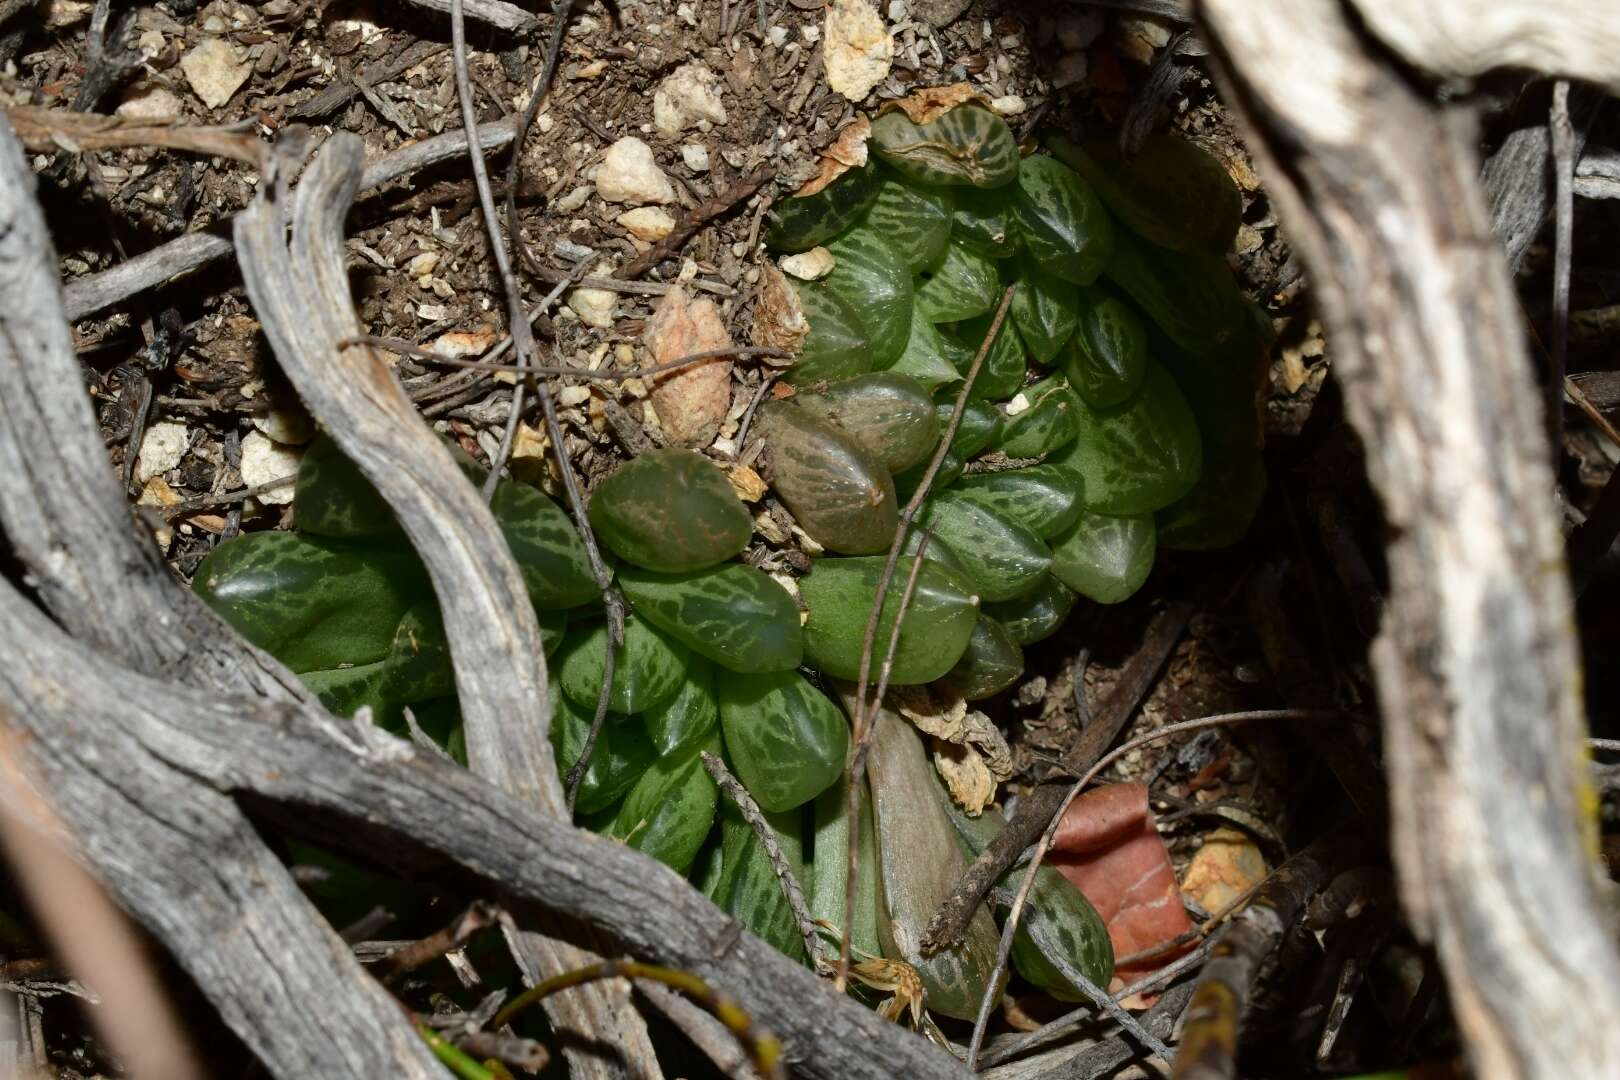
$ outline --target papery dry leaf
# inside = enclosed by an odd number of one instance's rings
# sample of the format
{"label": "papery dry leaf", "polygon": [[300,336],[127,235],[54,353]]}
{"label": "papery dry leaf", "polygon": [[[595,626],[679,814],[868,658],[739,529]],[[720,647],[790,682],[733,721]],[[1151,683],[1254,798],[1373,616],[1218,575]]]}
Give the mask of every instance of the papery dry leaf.
{"label": "papery dry leaf", "polygon": [[999,782],[1010,778],[1014,772],[1010,749],[1000,731],[984,713],[968,709],[964,699],[924,686],[892,688],[889,699],[899,713],[933,739],[935,765],[955,800],[970,815],[977,816],[994,797]]}
{"label": "papery dry leaf", "polygon": [[[656,376],[650,400],[662,429],[673,445],[697,448],[706,446],[715,439],[730,407],[732,359],[720,357]],[[646,326],[643,336],[655,363],[665,363],[692,354],[728,348],[732,345],[717,305],[709,298],[692,299],[684,287],[677,284],[668,290]]]}
{"label": "papery dry leaf", "polygon": [[953,800],[970,816],[977,817],[995,797],[998,784],[997,778],[993,776],[984,755],[972,745],[951,743],[940,739],[930,739],[934,764]]}
{"label": "papery dry leaf", "polygon": [[823,34],[823,56],[828,86],[854,103],[861,101],[888,76],[893,58],[893,39],[879,14],[868,0],[834,0],[827,11]]}
{"label": "papery dry leaf", "polygon": [[[1063,816],[1047,860],[1087,897],[1107,924],[1116,956],[1122,957],[1170,942],[1193,927],[1183,906],[1173,867],[1154,823],[1145,783],[1122,783],[1092,789],[1075,799]],[[1120,987],[1164,966],[1190,948],[1190,944],[1142,961],[1116,967],[1113,988]]]}
{"label": "papery dry leaf", "polygon": [[743,464],[734,464],[727,469],[726,473],[728,481],[740,499],[747,503],[757,502],[767,493],[767,486],[755,470]]}
{"label": "papery dry leaf", "polygon": [[904,112],[913,123],[920,125],[930,122],[956,106],[969,101],[974,101],[989,107],[990,99],[972,88],[966,81],[945,86],[924,88],[904,97],[885,102],[879,110],[879,115],[898,110]]}
{"label": "papery dry leaf", "polygon": [[768,362],[781,366],[790,365],[810,330],[796,291],[785,275],[773,264],[766,262],[761,265],[761,277],[758,287],[752,341],[755,346],[780,350],[789,355],[779,358],[768,358]]}
{"label": "papery dry leaf", "polygon": [[821,154],[818,173],[799,188],[795,195],[801,197],[816,194],[849,169],[863,167],[868,161],[868,141],[871,129],[870,122],[865,116],[857,116],[842,128],[835,139]]}

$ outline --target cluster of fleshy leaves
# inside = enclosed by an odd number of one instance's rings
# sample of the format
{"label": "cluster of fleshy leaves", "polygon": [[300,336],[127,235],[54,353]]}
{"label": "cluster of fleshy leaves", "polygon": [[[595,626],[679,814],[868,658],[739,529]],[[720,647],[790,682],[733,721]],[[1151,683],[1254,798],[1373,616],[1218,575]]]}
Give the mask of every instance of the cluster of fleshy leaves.
{"label": "cluster of fleshy leaves", "polygon": [[[903,617],[900,588],[889,590],[876,640],[887,643],[899,620],[892,684],[942,683],[951,693],[977,700],[1006,689],[1023,671],[1022,647],[1056,632],[1081,596],[1105,604],[1125,599],[1146,579],[1157,546],[1217,546],[1241,535],[1262,491],[1252,381],[1269,329],[1243,301],[1221,257],[1236,226],[1236,193],[1212,159],[1176,139],[1153,141],[1136,162],[1053,139],[1050,155],[1022,158],[1003,121],[971,103],[922,126],[891,112],[873,124],[873,160],[814,195],[781,204],[769,240],[781,252],[826,245],[836,265],[822,280],[795,283],[811,331],[788,378],[798,393],[763,408],[758,422],[771,487],[826,556],[790,585],[739,559],[754,534],[751,515],[716,464],[692,450],[653,450],[625,463],[591,492],[589,518],[629,607],[608,693],[609,713],[578,790],[580,821],[687,873],[717,904],[785,953],[804,959],[805,949],[761,842],[718,791],[699,754],[719,753],[759,804],[818,915],[850,930],[863,953],[892,952],[897,933],[885,921],[910,874],[940,874],[897,849],[865,813],[859,825],[865,857],[855,912],[843,912],[849,722],[832,694],[858,674],[868,618],[903,500],[918,486],[1003,288],[1016,288],[920,519],[931,538]],[[295,495],[297,531],[249,534],[220,547],[199,567],[194,588],[237,629],[294,669],[335,713],[369,706],[380,725],[398,730],[407,706],[423,728],[462,754],[449,643],[425,572],[384,501],[324,436],[306,452]],[[537,488],[505,479],[490,504],[521,571],[543,632],[554,687],[551,736],[562,776],[579,760],[602,689],[610,636],[583,542],[565,512]],[[1078,994],[1064,967],[1105,984],[1113,962],[1100,918],[1076,890],[1053,872],[1040,877],[1014,955],[1030,982],[1069,999]],[[971,856],[1000,826],[955,814],[931,775],[917,798],[942,800],[937,825]],[[931,1008],[969,1016],[984,987],[963,984],[958,963],[949,986],[922,970]],[[991,454],[997,469],[967,470],[967,463]],[[1138,176],[1149,161],[1175,178]],[[483,471],[462,455],[470,481]]]}
{"label": "cluster of fleshy leaves", "polygon": [[[821,278],[791,282],[810,328],[801,357],[786,377],[801,391],[761,413],[772,486],[809,536],[829,552],[858,558],[820,560],[801,586],[813,597],[829,574],[844,580],[892,542],[900,504],[915,491],[1007,286],[1014,290],[1008,314],[991,342],[919,520],[932,537],[915,599],[932,633],[901,644],[892,680],[896,685],[941,679],[969,701],[999,694],[1023,672],[1022,648],[1056,633],[1081,597],[1103,605],[1124,600],[1143,585],[1160,547],[1213,548],[1240,538],[1264,493],[1255,389],[1271,334],[1265,314],[1244,299],[1223,257],[1239,223],[1242,200],[1217,160],[1188,141],[1157,135],[1128,163],[1106,139],[1080,145],[1054,136],[1043,153],[1021,158],[1011,131],[991,110],[970,101],[919,125],[897,109],[873,123],[868,160],[814,194],[786,201],[767,240],[779,252],[826,248],[834,267]],[[859,640],[825,643],[822,670],[852,679],[859,657]]]}

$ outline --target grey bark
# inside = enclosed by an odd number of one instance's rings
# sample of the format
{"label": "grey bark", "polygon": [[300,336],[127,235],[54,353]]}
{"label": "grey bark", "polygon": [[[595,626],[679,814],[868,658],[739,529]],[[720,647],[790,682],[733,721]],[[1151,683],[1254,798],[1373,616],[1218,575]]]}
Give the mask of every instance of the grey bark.
{"label": "grey bark", "polygon": [[[1580,745],[1584,728],[1570,597],[1539,404],[1508,272],[1488,229],[1470,120],[1421,96],[1366,45],[1336,0],[1257,5],[1241,0],[1202,0],[1200,11],[1219,62],[1226,101],[1241,114],[1284,222],[1312,275],[1351,418],[1368,450],[1368,468],[1389,520],[1390,601],[1374,652],[1391,778],[1393,839],[1404,904],[1417,932],[1436,943],[1473,1063],[1479,1075],[1495,1077],[1611,1077],[1620,1066],[1620,965],[1587,846]],[[1499,28],[1503,12],[1544,51],[1567,37],[1569,4],[1529,5],[1468,5],[1469,17]],[[1381,26],[1426,7],[1459,15],[1454,4],[1389,3]]]}

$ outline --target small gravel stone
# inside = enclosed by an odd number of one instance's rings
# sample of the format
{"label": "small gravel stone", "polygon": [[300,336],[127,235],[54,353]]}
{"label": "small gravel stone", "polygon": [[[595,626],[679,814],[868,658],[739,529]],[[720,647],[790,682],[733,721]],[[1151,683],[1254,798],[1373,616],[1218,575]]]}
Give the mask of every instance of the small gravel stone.
{"label": "small gravel stone", "polygon": [[673,216],[667,211],[659,207],[640,207],[619,215],[616,221],[638,239],[649,242],[655,242],[666,237],[673,231],[675,224]]}
{"label": "small gravel stone", "polygon": [[829,274],[836,265],[834,257],[826,248],[817,246],[807,251],[782,258],[780,264],[782,271],[790,276],[803,280],[816,280]]}
{"label": "small gravel stone", "polygon": [[[242,439],[240,472],[244,484],[249,487],[255,487],[280,478],[296,474],[302,454],[302,450],[277,443],[256,429]],[[284,505],[292,502],[296,486],[290,483],[256,495],[257,501],[269,505]]]}
{"label": "small gravel stone", "polygon": [[681,147],[680,151],[683,161],[690,170],[700,173],[707,172],[711,167],[710,158],[707,148],[700,144],[686,144]]}
{"label": "small gravel stone", "polygon": [[568,293],[567,306],[578,315],[581,321],[590,326],[604,329],[613,327],[617,295],[610,291],[591,288],[576,288]]}
{"label": "small gravel stone", "polygon": [[605,201],[635,205],[656,204],[666,205],[676,201],[676,194],[670,181],[657,165],[650,147],[638,138],[628,135],[610,146],[596,174],[595,181],[598,193]]}
{"label": "small gravel stone", "polygon": [[126,93],[115,111],[116,115],[132,120],[152,122],[172,120],[179,117],[183,107],[180,98],[166,87],[150,84],[137,84]]}
{"label": "small gravel stone", "polygon": [[251,74],[251,66],[243,61],[233,45],[219,38],[208,38],[187,52],[180,62],[180,67],[192,89],[207,107],[215,110],[226,104]]}
{"label": "small gravel stone", "polygon": [[171,421],[160,421],[149,426],[144,433],[140,447],[135,475],[136,480],[143,484],[152,478],[178,466],[184,455],[190,440],[189,430],[184,424]]}
{"label": "small gravel stone", "polygon": [[674,138],[687,128],[704,121],[714,124],[726,124],[728,115],[722,100],[717,75],[702,63],[689,63],[678,68],[661,82],[654,94],[653,103],[654,126],[665,138]]}

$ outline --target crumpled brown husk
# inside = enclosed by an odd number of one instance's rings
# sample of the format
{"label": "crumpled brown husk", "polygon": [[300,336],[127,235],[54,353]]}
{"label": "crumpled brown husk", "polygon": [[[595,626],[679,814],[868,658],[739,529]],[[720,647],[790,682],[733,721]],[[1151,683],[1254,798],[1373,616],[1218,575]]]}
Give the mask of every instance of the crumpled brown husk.
{"label": "crumpled brown husk", "polygon": [[971,101],[990,107],[990,99],[972,88],[966,81],[945,86],[924,88],[904,97],[884,102],[878,111],[879,116],[896,110],[904,112],[914,124],[922,125],[932,121],[958,105]]}
{"label": "crumpled brown husk", "polygon": [[792,363],[810,329],[795,289],[779,268],[769,261],[760,264],[761,276],[756,292],[756,305],[752,341],[755,346],[782,350],[787,356],[766,358],[767,362],[777,366],[785,366]]}
{"label": "crumpled brown husk", "polygon": [[976,816],[994,800],[999,783],[1010,778],[1014,772],[1010,750],[1002,734],[984,713],[969,709],[961,697],[949,696],[925,686],[892,688],[889,698],[899,713],[930,737],[935,765],[956,803],[971,816]]}
{"label": "crumpled brown husk", "polygon": [[849,169],[864,166],[868,159],[867,142],[871,129],[869,120],[863,115],[858,115],[841,129],[833,142],[822,151],[818,174],[805,182],[795,194],[796,198],[817,194]]}

